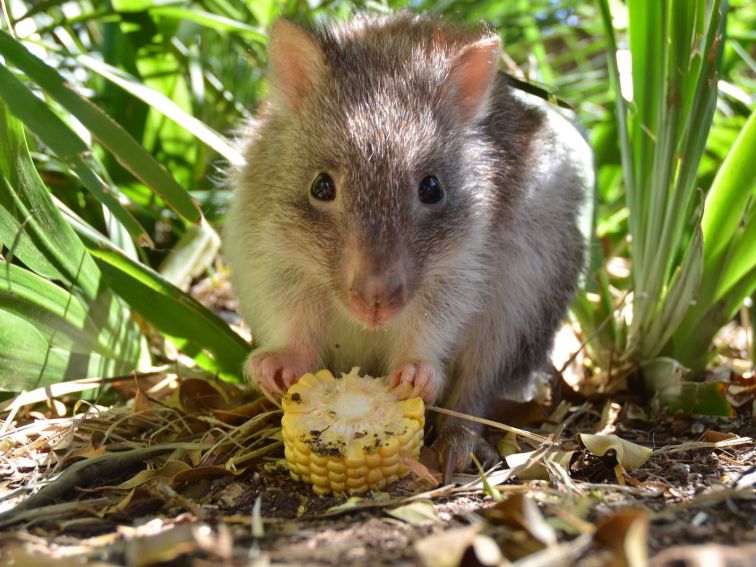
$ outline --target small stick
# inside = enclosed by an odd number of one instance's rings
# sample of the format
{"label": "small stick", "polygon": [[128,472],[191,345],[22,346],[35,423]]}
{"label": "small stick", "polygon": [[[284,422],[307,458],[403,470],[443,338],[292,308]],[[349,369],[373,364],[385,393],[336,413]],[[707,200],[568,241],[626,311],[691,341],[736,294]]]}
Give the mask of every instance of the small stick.
{"label": "small stick", "polygon": [[550,443],[551,441],[547,438],[542,436],[525,430],[510,426],[494,421],[481,418],[435,406],[427,406],[427,409],[440,413],[480,423],[498,429],[514,433],[523,437],[530,439],[539,443]]}
{"label": "small stick", "polygon": [[83,486],[122,472],[155,456],[179,448],[196,448],[200,445],[194,443],[172,443],[159,446],[137,449],[115,453],[109,453],[75,463],[62,472],[57,478],[7,512],[0,514],[0,527],[15,523],[21,519],[20,513],[30,509],[46,506],[58,499],[78,486]]}

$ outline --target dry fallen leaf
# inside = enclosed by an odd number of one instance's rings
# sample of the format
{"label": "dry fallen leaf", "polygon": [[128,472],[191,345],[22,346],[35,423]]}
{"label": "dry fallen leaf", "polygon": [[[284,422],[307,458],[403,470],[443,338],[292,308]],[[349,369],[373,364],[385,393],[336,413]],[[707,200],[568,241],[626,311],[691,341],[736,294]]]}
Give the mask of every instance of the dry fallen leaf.
{"label": "dry fallen leaf", "polygon": [[642,508],[628,508],[619,511],[600,522],[594,535],[594,543],[613,552],[617,560],[615,564],[627,567],[644,567],[648,565],[648,532],[650,521],[650,515],[648,511]]}
{"label": "dry fallen leaf", "polygon": [[151,407],[150,401],[148,397],[141,389],[142,388],[137,387],[133,401],[133,412],[136,414],[140,414],[145,413],[150,411]]}
{"label": "dry fallen leaf", "polygon": [[191,469],[191,466],[181,461],[169,460],[163,466],[158,469],[153,469],[141,471],[128,480],[120,484],[119,487],[128,489],[136,487],[152,480],[159,479],[169,485],[173,483],[174,477],[180,473]]}
{"label": "dry fallen leaf", "polygon": [[230,475],[237,476],[243,473],[246,469],[244,468],[233,470],[218,466],[197,466],[178,471],[170,480],[171,483],[177,485],[182,483],[200,479],[212,479]]}
{"label": "dry fallen leaf", "polygon": [[645,463],[653,452],[651,448],[644,447],[623,439],[615,435],[605,435],[578,433],[578,439],[589,451],[598,456],[603,456],[610,450],[615,450],[617,461],[625,470],[631,470],[639,467]]}
{"label": "dry fallen leaf", "polygon": [[117,512],[122,512],[131,502],[135,494],[136,488],[132,488],[121,498],[113,505],[109,506],[104,514],[109,514]]}
{"label": "dry fallen leaf", "polygon": [[199,412],[203,410],[212,410],[220,408],[229,408],[229,403],[227,397],[219,385],[210,381],[196,378],[183,379],[180,384],[179,397],[181,404],[185,411],[190,412]]}
{"label": "dry fallen leaf", "polygon": [[616,424],[622,409],[621,405],[615,402],[607,401],[602,409],[601,419],[595,433],[605,435],[612,434],[616,428]]}
{"label": "dry fallen leaf", "polygon": [[414,544],[415,551],[420,558],[423,565],[427,567],[457,567],[462,564],[469,565],[481,565],[504,566],[509,564],[502,555],[496,542],[491,538],[478,532],[483,528],[479,524],[467,527],[451,529],[423,538]]}
{"label": "dry fallen leaf", "polygon": [[[550,478],[548,470],[541,460],[545,459],[557,463],[568,471],[574,451],[552,451],[546,455],[541,459],[536,460],[515,475],[518,479],[523,481],[532,480],[549,480]],[[535,451],[513,454],[505,457],[505,460],[510,469],[526,464],[534,455]]]}
{"label": "dry fallen leaf", "polygon": [[356,508],[364,499],[360,497],[355,496],[351,496],[345,501],[341,504],[330,507],[326,510],[325,514],[335,514],[351,510]]}
{"label": "dry fallen leaf", "polygon": [[522,452],[517,440],[517,436],[511,432],[507,432],[497,443],[496,448],[500,457],[505,458]]}
{"label": "dry fallen leaf", "polygon": [[243,404],[232,407],[211,408],[213,415],[222,422],[232,425],[239,425],[250,419],[263,413],[272,411],[275,408],[266,398],[262,397]]}
{"label": "dry fallen leaf", "polygon": [[437,487],[440,483],[440,472],[438,475],[434,475],[423,463],[418,460],[411,458],[407,458],[406,463],[409,469],[413,474],[433,488]]}
{"label": "dry fallen leaf", "polygon": [[[585,552],[591,545],[591,535],[582,535],[572,540],[537,551],[512,563],[513,567],[573,567],[580,564],[580,559],[584,556]],[[608,567],[597,561],[594,565],[602,565],[602,567]]]}
{"label": "dry fallen leaf", "polygon": [[708,430],[704,435],[703,440],[707,442],[715,443],[726,440],[738,438],[738,435],[732,432],[725,432],[727,433],[712,430]]}
{"label": "dry fallen leaf", "polygon": [[176,559],[183,554],[201,550],[216,556],[221,559],[229,559],[232,554],[232,543],[230,535],[225,525],[219,525],[216,533],[206,524],[182,524],[145,537],[138,537],[128,541],[126,552],[129,565],[135,567],[144,567]]}
{"label": "dry fallen leaf", "polygon": [[[49,555],[35,554],[24,549],[19,545],[15,545],[4,547],[0,556],[3,560],[5,565],[13,565],[21,567],[81,567],[83,564],[81,557],[50,557]],[[91,560],[87,560],[86,565],[93,567],[114,567],[117,564]]]}
{"label": "dry fallen leaf", "polygon": [[524,530],[534,539],[544,546],[554,545],[557,540],[556,534],[552,528],[546,521],[535,501],[529,496],[521,494],[514,494],[490,508],[485,509],[481,513],[489,522],[495,525],[504,525],[513,529]]}
{"label": "dry fallen leaf", "polygon": [[519,402],[503,399],[497,401],[497,404],[491,415],[494,420],[503,422],[513,426],[522,426],[532,424],[539,424],[549,419],[549,416],[542,405],[533,400],[525,402]]}
{"label": "dry fallen leaf", "polygon": [[426,525],[439,523],[441,522],[435,505],[429,500],[419,500],[393,509],[386,510],[386,513],[394,517],[412,525]]}
{"label": "dry fallen leaf", "polygon": [[729,546],[714,544],[678,546],[665,549],[653,557],[650,563],[651,567],[671,567],[680,565],[701,566],[742,566],[753,565],[756,554],[756,544],[737,546]]}

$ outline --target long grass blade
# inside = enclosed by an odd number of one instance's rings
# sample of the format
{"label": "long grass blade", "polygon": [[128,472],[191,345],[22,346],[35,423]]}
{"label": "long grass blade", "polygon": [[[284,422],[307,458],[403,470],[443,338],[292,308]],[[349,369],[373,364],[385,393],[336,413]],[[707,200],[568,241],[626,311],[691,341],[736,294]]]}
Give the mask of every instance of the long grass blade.
{"label": "long grass blade", "polygon": [[0,30],[0,53],[26,74],[79,120],[118,161],[138,179],[157,193],[180,215],[191,222],[198,222],[201,216],[200,210],[191,198],[188,192],[176,182],[172,176],[122,127],[110,118],[100,109],[72,88],[57,71],[27,50],[27,48],[4,31]]}
{"label": "long grass blade", "polygon": [[149,13],[160,16],[185,21],[190,21],[211,29],[226,33],[229,32],[238,33],[247,37],[261,44],[267,44],[267,37],[255,28],[244,23],[227,17],[200,10],[174,6],[166,6],[151,8]]}
{"label": "long grass blade", "polygon": [[699,286],[703,271],[703,239],[701,230],[697,227],[690,245],[683,259],[682,263],[672,280],[668,291],[657,315],[650,323],[643,354],[646,359],[651,359],[660,353],[674,334],[692,304]]}
{"label": "long grass blade", "polygon": [[754,159],[754,148],[756,148],[756,112],[752,112],[745,126],[741,131],[731,150],[720,167],[707,195],[702,223],[707,268],[713,267],[724,251],[739,227],[747,200],[753,198],[752,191],[743,190],[753,186],[756,179],[756,159]]}
{"label": "long grass blade", "polygon": [[[662,240],[664,246],[670,246],[674,251],[679,246],[687,219],[685,214],[696,191],[696,177],[713,119],[717,98],[717,90],[711,86],[717,84],[719,76],[719,68],[722,52],[727,1],[714,0],[705,19],[705,38],[703,44],[695,48],[691,61],[693,64],[688,73],[692,91],[687,126],[677,152],[683,158],[673,190],[665,219]],[[698,76],[693,75],[694,70],[698,70]]]}
{"label": "long grass blade", "polygon": [[22,391],[59,382],[66,374],[68,359],[64,350],[50,346],[33,324],[16,315],[0,309],[0,390],[13,391]]}
{"label": "long grass blade", "polygon": [[45,277],[60,282],[90,300],[94,300],[97,296],[101,281],[99,270],[76,235],[62,218],[57,208],[52,204],[49,194],[38,174],[27,149],[21,122],[10,115],[5,104],[0,101],[0,240],[9,250],[9,254],[22,260],[26,266]]}
{"label": "long grass blade", "polygon": [[[103,285],[100,272],[81,242],[63,219],[38,175],[25,144],[23,124],[9,113],[5,104],[0,101],[0,240],[8,249],[5,261],[0,261],[0,389],[22,390],[56,382],[62,379],[121,374],[151,363],[146,341],[124,305]],[[26,267],[14,265],[9,262],[14,257],[20,258]]]}
{"label": "long grass blade", "polygon": [[[626,196],[626,200],[630,209],[636,208],[634,204],[637,198],[636,178],[633,167],[634,155],[629,133],[627,118],[628,111],[627,103],[621,95],[619,73],[617,61],[617,47],[614,28],[608,0],[599,0],[598,3],[607,43],[607,61],[609,68],[609,75],[610,85],[614,95],[615,114],[619,133],[619,142]],[[640,232],[639,225],[639,219],[631,214],[629,220],[631,238],[636,241]]]}
{"label": "long grass blade", "polygon": [[241,154],[233,147],[217,132],[194,117],[188,114],[175,103],[163,94],[142,84],[138,79],[119,69],[86,55],[82,55],[76,58],[84,66],[112,82],[149,105],[192,134],[198,139],[217,152],[232,164],[238,164],[242,162]]}
{"label": "long grass blade", "polygon": [[102,292],[96,302],[86,303],[55,284],[21,267],[0,260],[0,309],[29,321],[51,346],[82,359],[94,354],[99,356],[100,365],[94,375],[102,376],[117,375],[132,371],[141,364],[150,364],[147,346],[136,325],[124,320],[128,315],[112,294],[106,291]]}
{"label": "long grass blade", "polygon": [[[742,234],[733,244],[731,253],[728,257],[726,267],[714,297],[715,301],[719,299],[723,296],[748,274],[756,268],[756,219],[751,218],[743,229]],[[756,213],[756,206],[752,206],[752,210]]]}
{"label": "long grass blade", "polygon": [[236,379],[240,376],[243,362],[249,351],[249,346],[240,336],[233,332],[227,324],[190,296],[168,282],[153,270],[126,257],[112,248],[104,241],[90,243],[90,252],[96,260],[109,286],[128,302],[130,306],[159,329],[170,336],[186,339],[188,347],[199,353],[206,351],[211,353],[219,369],[229,377]]}
{"label": "long grass blade", "polygon": [[11,111],[76,173],[86,189],[101,202],[107,206],[110,211],[123,225],[132,237],[143,246],[152,246],[151,239],[144,229],[118,198],[123,198],[113,186],[108,184],[98,172],[102,170],[95,161],[89,148],[73,130],[68,126],[41,100],[5,67],[0,66],[0,98],[4,99]]}

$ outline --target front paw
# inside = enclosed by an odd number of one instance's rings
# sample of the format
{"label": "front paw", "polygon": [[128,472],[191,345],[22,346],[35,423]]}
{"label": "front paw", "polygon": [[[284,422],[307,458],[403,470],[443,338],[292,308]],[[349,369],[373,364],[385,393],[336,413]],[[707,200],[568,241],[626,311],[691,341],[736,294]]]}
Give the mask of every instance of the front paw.
{"label": "front paw", "polygon": [[438,397],[441,391],[443,383],[443,375],[441,371],[431,363],[426,361],[418,361],[402,366],[389,376],[389,384],[391,388],[396,388],[404,384],[411,386],[411,391],[405,398],[422,397],[425,402],[432,405]]}
{"label": "front paw", "polygon": [[471,468],[472,462],[471,453],[481,463],[484,469],[488,469],[498,462],[500,458],[495,448],[478,433],[463,425],[449,425],[440,432],[432,447],[436,452],[443,475],[443,484],[449,484],[454,473],[463,472]]}
{"label": "front paw", "polygon": [[297,382],[301,376],[310,371],[314,370],[315,357],[287,349],[285,350],[257,352],[250,355],[246,363],[246,374],[253,382],[257,384],[263,394],[274,403],[278,405],[283,394],[289,387]]}

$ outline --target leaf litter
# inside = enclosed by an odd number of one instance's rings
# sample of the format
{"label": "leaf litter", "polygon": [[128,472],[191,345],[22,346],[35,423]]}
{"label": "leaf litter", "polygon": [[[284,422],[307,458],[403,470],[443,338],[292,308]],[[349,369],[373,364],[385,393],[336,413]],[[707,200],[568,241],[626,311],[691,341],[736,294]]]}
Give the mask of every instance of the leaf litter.
{"label": "leaf litter", "polygon": [[733,565],[756,565],[756,458],[753,373],[733,371],[738,396],[730,418],[695,416],[645,405],[626,391],[581,396],[564,384],[565,396],[547,403],[505,404],[487,430],[505,462],[482,474],[455,474],[454,485],[442,486],[431,451],[425,450],[412,475],[383,491],[359,497],[315,496],[307,485],[290,480],[282,454],[279,410],[242,387],[221,382],[193,368],[174,363],[139,374],[102,381],[76,381],[20,395],[0,407],[0,564],[33,565],[180,565],[386,565],[691,565],[705,557],[717,557]]}

